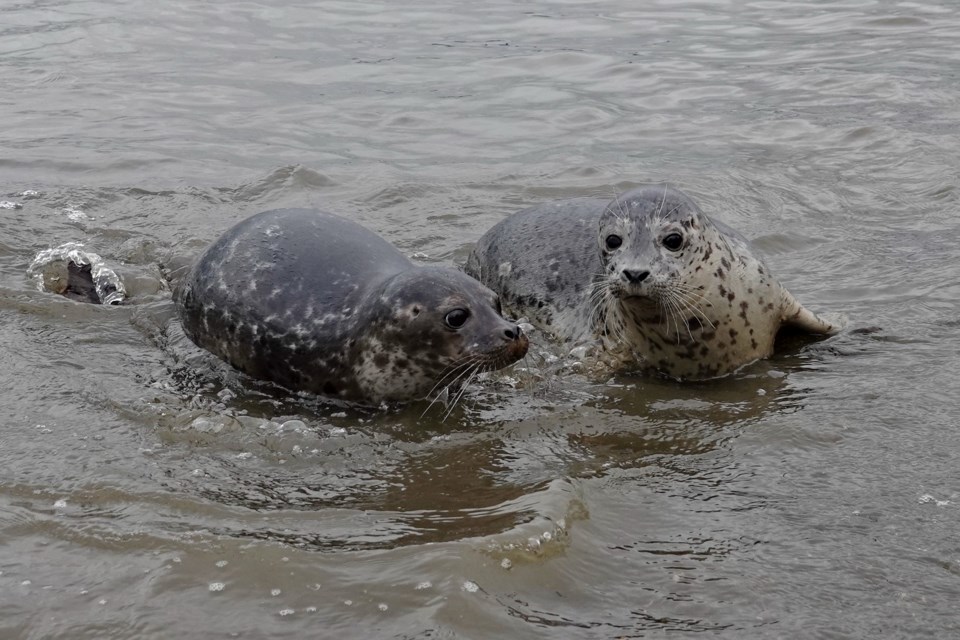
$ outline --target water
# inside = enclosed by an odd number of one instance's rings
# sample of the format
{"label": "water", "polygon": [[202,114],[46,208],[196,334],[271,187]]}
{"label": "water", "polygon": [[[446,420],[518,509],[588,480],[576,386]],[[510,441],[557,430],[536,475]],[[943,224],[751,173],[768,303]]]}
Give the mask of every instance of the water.
{"label": "water", "polygon": [[[0,202],[0,332],[0,638],[612,638],[701,636],[731,638],[943,638],[957,635],[960,581],[957,384],[960,284],[958,205],[960,10],[951,2],[775,2],[293,2],[27,0],[0,5]],[[449,418],[421,403],[393,413],[342,409],[254,384],[193,349],[176,324],[165,279],[232,223],[262,208],[317,205],[354,218],[426,263],[462,264],[473,241],[508,212],[549,198],[609,194],[647,182],[669,182],[752,239],[780,279],[812,310],[848,315],[851,329],[825,342],[788,342],[777,356],[719,383],[681,385],[625,375],[599,381],[542,361],[542,347],[525,364],[474,387]],[[85,305],[38,291],[26,270],[39,250],[79,241],[121,273],[130,299],[120,308]]]}

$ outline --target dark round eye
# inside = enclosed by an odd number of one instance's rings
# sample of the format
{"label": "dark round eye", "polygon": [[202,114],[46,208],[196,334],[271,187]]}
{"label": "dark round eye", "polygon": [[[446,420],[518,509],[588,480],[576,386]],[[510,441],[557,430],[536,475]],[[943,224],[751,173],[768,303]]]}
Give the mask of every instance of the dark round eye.
{"label": "dark round eye", "polygon": [[467,309],[458,308],[447,313],[444,319],[447,326],[454,329],[458,329],[464,325],[471,314]]}
{"label": "dark round eye", "polygon": [[683,238],[681,234],[677,233],[672,233],[663,238],[662,243],[669,251],[678,251],[683,245]]}
{"label": "dark round eye", "polygon": [[618,235],[613,234],[606,237],[605,243],[607,248],[611,250],[614,250],[618,248],[622,245],[622,238]]}

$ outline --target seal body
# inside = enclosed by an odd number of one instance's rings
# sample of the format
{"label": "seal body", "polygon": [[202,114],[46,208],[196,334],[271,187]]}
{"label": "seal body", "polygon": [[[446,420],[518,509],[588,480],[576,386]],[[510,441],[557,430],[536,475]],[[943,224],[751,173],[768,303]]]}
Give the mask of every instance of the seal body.
{"label": "seal body", "polygon": [[678,379],[703,379],[722,376],[751,361],[771,355],[777,331],[786,324],[811,333],[830,334],[840,328],[805,309],[770,273],[767,268],[751,251],[745,239],[726,225],[709,219],[688,196],[675,189],[660,186],[638,188],[619,195],[613,200],[582,198],[547,203],[513,214],[489,230],[474,246],[465,270],[501,295],[505,307],[565,341],[580,342],[599,338],[605,351]]}
{"label": "seal body", "polygon": [[501,317],[496,294],[454,268],[417,266],[376,234],[342,217],[311,209],[282,209],[260,213],[237,224],[206,249],[176,290],[175,302],[185,333],[197,344],[254,378],[272,381],[290,389],[308,391],[359,403],[417,399],[482,371],[501,368],[524,356],[529,342],[517,325]]}

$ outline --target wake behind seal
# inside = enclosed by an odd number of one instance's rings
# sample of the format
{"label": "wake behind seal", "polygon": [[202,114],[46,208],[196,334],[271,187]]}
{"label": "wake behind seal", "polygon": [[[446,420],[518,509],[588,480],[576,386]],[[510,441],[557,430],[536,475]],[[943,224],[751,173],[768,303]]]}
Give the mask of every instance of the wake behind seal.
{"label": "wake behind seal", "polygon": [[185,332],[194,342],[254,378],[272,381],[289,389],[302,390],[363,404],[419,399],[461,382],[478,372],[502,368],[524,356],[529,342],[518,326],[500,315],[497,295],[455,268],[416,265],[376,234],[344,218],[312,209],[279,209],[256,214],[228,230],[205,251],[176,290],[175,303]]}
{"label": "wake behind seal", "polygon": [[814,334],[833,334],[841,328],[804,308],[770,273],[737,231],[707,217],[687,194],[660,185],[626,191],[613,199],[581,198],[546,203],[518,212],[495,225],[478,241],[468,259],[466,271],[498,293],[509,312],[524,316],[559,339],[578,343],[599,339],[603,350],[625,366],[636,364],[677,379],[705,379],[723,376],[752,361],[771,355],[779,328],[788,326]]}

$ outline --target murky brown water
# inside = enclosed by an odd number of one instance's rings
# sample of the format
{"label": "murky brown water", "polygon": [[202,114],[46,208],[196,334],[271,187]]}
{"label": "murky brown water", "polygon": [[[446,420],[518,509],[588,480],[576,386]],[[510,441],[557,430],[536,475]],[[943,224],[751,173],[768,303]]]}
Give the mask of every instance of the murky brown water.
{"label": "murky brown water", "polygon": [[[731,2],[296,2],[25,0],[0,4],[0,200],[23,205],[0,212],[0,638],[675,638],[948,638],[960,633],[960,490],[958,160],[960,156],[960,7],[951,1]],[[851,331],[822,342],[789,343],[778,356],[719,383],[683,385],[626,376],[602,383],[542,364],[538,357],[475,388],[447,420],[421,403],[391,414],[344,410],[257,386],[195,350],[180,332],[159,268],[182,263],[242,216],[278,206],[321,206],[356,219],[427,262],[460,263],[482,231],[515,209],[550,198],[616,192],[639,183],[666,181],[693,194],[704,209],[751,236],[781,279],[812,309],[849,315]],[[77,240],[119,266],[134,296],[119,309],[83,305],[35,290],[25,271],[38,250]]]}

